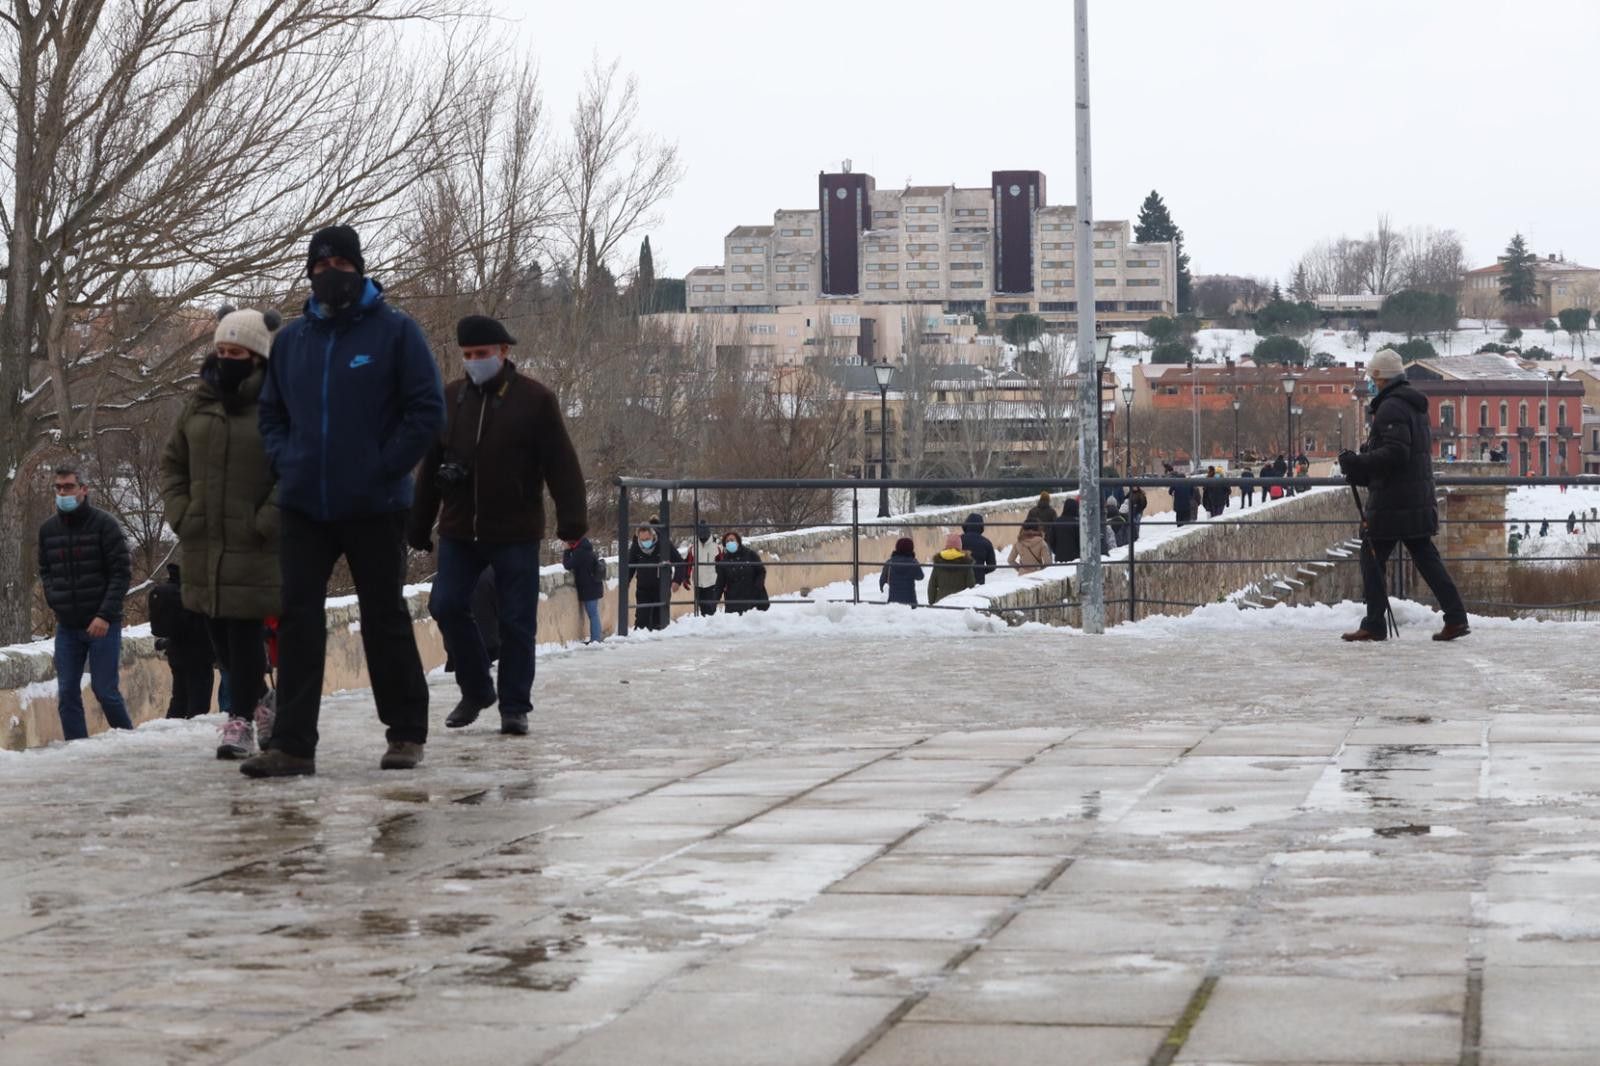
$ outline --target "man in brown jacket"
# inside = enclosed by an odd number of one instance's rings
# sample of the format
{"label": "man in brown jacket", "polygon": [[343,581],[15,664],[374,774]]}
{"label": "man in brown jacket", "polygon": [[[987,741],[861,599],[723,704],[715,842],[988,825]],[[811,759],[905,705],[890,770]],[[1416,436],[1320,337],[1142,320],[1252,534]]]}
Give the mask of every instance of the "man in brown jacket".
{"label": "man in brown jacket", "polygon": [[[461,319],[456,330],[467,377],[446,386],[446,426],[425,457],[407,535],[413,549],[432,551],[431,533],[437,515],[439,531],[438,565],[429,605],[454,664],[461,700],[445,721],[448,728],[461,728],[474,722],[483,709],[499,704],[502,734],[521,735],[528,733],[540,583],[538,547],[545,536],[543,493],[547,486],[555,503],[557,538],[575,542],[587,532],[586,484],[554,392],[519,372],[508,356],[516,340],[492,317],[474,315]],[[485,568],[492,569],[499,600],[500,649],[498,691],[490,676],[488,655],[471,611],[472,592]]]}

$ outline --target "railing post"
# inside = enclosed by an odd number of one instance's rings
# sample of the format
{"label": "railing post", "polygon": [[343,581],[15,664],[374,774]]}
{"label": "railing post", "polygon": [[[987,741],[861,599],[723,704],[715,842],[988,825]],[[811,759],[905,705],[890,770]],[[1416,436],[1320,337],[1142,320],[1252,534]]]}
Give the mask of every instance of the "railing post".
{"label": "railing post", "polygon": [[617,571],[618,579],[616,632],[618,636],[625,636],[629,633],[628,616],[630,575],[628,571],[629,520],[629,490],[619,482],[617,555],[618,561]]}
{"label": "railing post", "polygon": [[860,555],[859,489],[852,487],[852,562],[853,584],[853,603],[860,604],[860,582],[861,578]]}
{"label": "railing post", "polygon": [[693,522],[691,529],[691,553],[694,558],[694,564],[690,569],[690,588],[691,598],[694,602],[693,613],[697,615],[701,614],[700,589],[698,581],[698,571],[701,561],[699,556],[700,548],[700,536],[699,532],[701,521],[700,515],[699,492],[697,487],[693,492],[692,512]]}
{"label": "railing post", "polygon": [[664,599],[660,609],[665,612],[662,621],[664,628],[672,623],[672,579],[674,575],[671,559],[673,544],[671,533],[670,506],[671,502],[670,490],[662,489],[661,494],[659,512],[661,523],[660,563],[657,568],[666,570],[660,585],[663,590]]}
{"label": "railing post", "polygon": [[[1128,595],[1128,622],[1136,621],[1136,549],[1139,524],[1139,518],[1133,514],[1133,508],[1130,501],[1129,508],[1129,520]],[[1131,494],[1131,485],[1128,492]]]}

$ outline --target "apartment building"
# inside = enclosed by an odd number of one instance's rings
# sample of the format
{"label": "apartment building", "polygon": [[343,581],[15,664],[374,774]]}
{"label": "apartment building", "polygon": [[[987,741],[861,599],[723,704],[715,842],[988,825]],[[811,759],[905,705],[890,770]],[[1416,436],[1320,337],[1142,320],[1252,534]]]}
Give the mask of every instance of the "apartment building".
{"label": "apartment building", "polygon": [[[906,185],[903,189],[878,189],[871,175],[843,171],[818,174],[818,208],[775,211],[772,225],[738,225],[725,238],[723,264],[694,268],[686,277],[687,308],[694,313],[749,313],[817,303],[936,304],[948,313],[984,313],[992,322],[1029,312],[1061,326],[1076,312],[1075,276],[1076,208],[1047,204],[1045,175],[1038,171],[993,171],[988,187]],[[1176,310],[1176,258],[1172,243],[1137,244],[1127,221],[1098,221],[1093,228],[1096,311],[1101,320],[1116,323],[1140,322]]]}
{"label": "apartment building", "polygon": [[[1562,256],[1551,254],[1533,263],[1537,295],[1536,306],[1543,315],[1552,316],[1572,307],[1600,308],[1600,270],[1568,261]],[[1475,318],[1501,318],[1507,311],[1501,298],[1500,286],[1504,269],[1504,257],[1494,264],[1469,271],[1464,276],[1460,303],[1464,313]]]}
{"label": "apartment building", "polygon": [[1513,476],[1556,476],[1583,472],[1584,384],[1575,378],[1553,376],[1519,366],[1515,361],[1491,352],[1415,362],[1407,374],[1416,389],[1429,398],[1435,457],[1445,460],[1485,458],[1490,451],[1504,451]]}

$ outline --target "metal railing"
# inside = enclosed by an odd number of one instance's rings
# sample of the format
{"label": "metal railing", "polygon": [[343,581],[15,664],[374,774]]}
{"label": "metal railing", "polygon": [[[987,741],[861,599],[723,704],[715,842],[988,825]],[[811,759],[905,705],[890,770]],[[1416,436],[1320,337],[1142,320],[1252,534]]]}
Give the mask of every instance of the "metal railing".
{"label": "metal railing", "polygon": [[[617,634],[629,633],[631,608],[638,608],[657,629],[666,626],[674,607],[699,607],[697,572],[705,561],[676,553],[673,529],[696,532],[704,516],[702,495],[756,490],[849,493],[849,519],[808,522],[801,528],[772,521],[718,519],[721,527],[775,532],[850,530],[850,559],[777,558],[718,564],[728,569],[802,567],[847,569],[852,591],[848,598],[818,599],[810,595],[721,600],[721,607],[741,610],[822,602],[875,603],[860,596],[863,568],[878,569],[883,563],[862,560],[862,539],[919,529],[959,529],[962,522],[913,512],[884,518],[861,516],[861,495],[885,489],[925,493],[950,492],[1005,492],[1008,499],[984,499],[949,506],[949,510],[983,510],[1007,503],[1018,510],[1027,502],[1014,494],[1045,492],[1072,494],[1080,489],[1076,478],[940,479],[677,479],[617,478]],[[1140,532],[1160,527],[1224,527],[1246,523],[1330,528],[1329,550],[1360,537],[1359,520],[1352,503],[1347,518],[1261,517],[1260,509],[1275,486],[1289,499],[1315,489],[1349,487],[1342,477],[1280,477],[1101,477],[1100,490],[1108,499],[1136,487],[1148,493],[1187,485],[1198,501],[1204,488],[1228,490],[1226,509],[1213,515],[1197,502],[1196,510],[1205,518],[1186,519],[1166,511],[1126,523],[1127,539],[1101,555],[1107,565],[1126,569],[1126,619],[1137,619],[1141,606],[1195,608],[1205,603],[1139,596],[1139,570],[1154,567],[1214,565],[1293,567],[1360,564],[1355,554],[1279,555],[1192,558],[1139,556]],[[1509,477],[1436,475],[1436,488],[1496,487],[1509,489],[1558,484],[1600,491],[1600,476]],[[654,497],[650,513],[665,557],[654,563],[630,564],[635,495]],[[1600,554],[1537,556],[1440,553],[1446,564],[1600,563]],[[1600,607],[1600,598],[1552,605],[1467,598],[1468,607],[1516,610],[1586,610]],[[1481,520],[1440,517],[1441,535],[1452,525],[1512,526],[1566,520],[1558,517],[1509,515]],[[1415,581],[1398,549],[1390,560],[1389,589],[1395,596],[1407,596]],[[662,598],[636,604],[630,596],[634,576],[655,569]],[[1081,599],[1065,597],[1057,602],[1004,606],[1005,613],[1081,609]],[[1593,526],[1595,552],[1600,553],[1600,517],[1578,516],[1586,532]],[[986,529],[1017,529],[1026,522],[986,521]],[[689,522],[675,527],[674,518],[687,504]],[[998,561],[995,572],[1022,569],[1021,565]],[[1243,493],[1261,493],[1260,503],[1245,505]],[[673,600],[672,591],[685,586],[691,598]],[[971,609],[920,603],[919,609]],[[1076,557],[1053,561],[1050,566],[1075,565]],[[1074,524],[1058,517],[1057,525]]]}

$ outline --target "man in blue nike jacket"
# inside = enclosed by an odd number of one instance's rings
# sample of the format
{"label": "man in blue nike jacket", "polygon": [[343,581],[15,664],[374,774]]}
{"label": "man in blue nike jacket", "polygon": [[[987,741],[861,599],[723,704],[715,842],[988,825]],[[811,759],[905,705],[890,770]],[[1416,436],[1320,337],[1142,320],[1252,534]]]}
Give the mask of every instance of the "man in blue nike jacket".
{"label": "man in blue nike jacket", "polygon": [[280,670],[276,716],[268,749],[240,766],[252,778],[313,774],[326,645],[324,602],[332,571],[341,556],[347,561],[358,598],[362,640],[378,714],[387,729],[388,748],[379,765],[385,769],[411,769],[421,761],[428,728],[428,690],[403,593],[405,566],[404,525],[413,500],[413,472],[445,421],[440,373],[417,323],[385,302],[380,285],[366,277],[357,231],[338,224],[319,231],[311,240],[306,267],[313,291],[302,316],[284,326],[275,337],[259,403],[261,436],[277,477],[283,605],[279,626]]}

